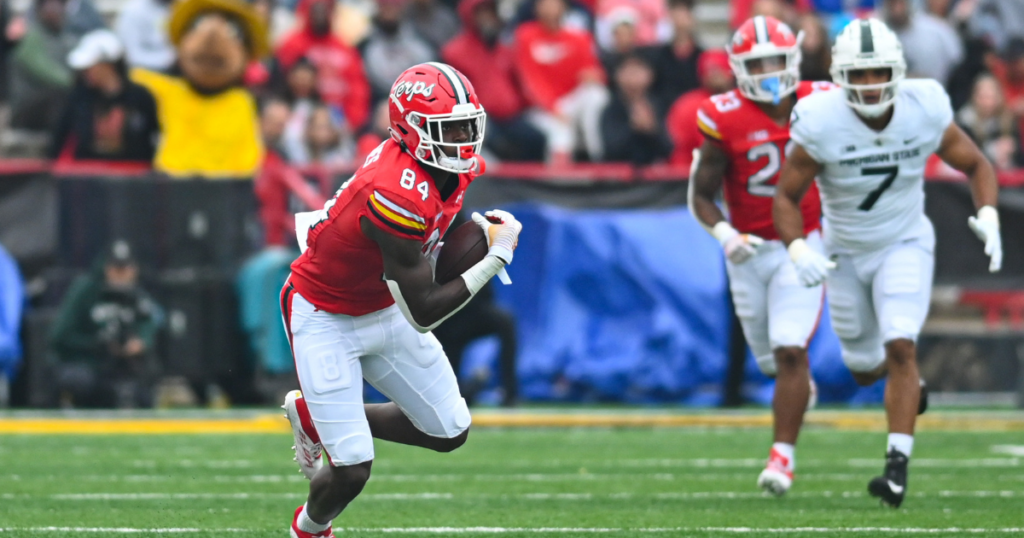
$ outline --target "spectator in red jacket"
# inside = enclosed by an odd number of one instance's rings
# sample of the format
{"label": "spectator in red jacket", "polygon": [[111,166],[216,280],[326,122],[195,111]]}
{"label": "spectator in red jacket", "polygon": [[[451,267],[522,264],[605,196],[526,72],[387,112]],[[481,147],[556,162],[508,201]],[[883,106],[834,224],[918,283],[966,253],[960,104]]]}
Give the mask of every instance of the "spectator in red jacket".
{"label": "spectator in red jacket", "polygon": [[486,128],[485,146],[502,160],[538,161],[543,159],[545,143],[543,134],[526,121],[523,114],[528,105],[517,78],[513,48],[500,40],[503,24],[498,14],[495,0],[464,0],[459,4],[458,13],[463,23],[463,31],[445,45],[442,51],[442,60],[459,70],[470,79],[488,115],[488,124]]}
{"label": "spectator in red jacket", "polygon": [[270,98],[262,104],[260,126],[266,152],[260,174],[255,178],[254,188],[259,204],[259,215],[264,228],[266,246],[288,246],[294,235],[294,216],[289,207],[289,192],[287,186],[277,178],[281,169],[287,166],[282,156],[282,141],[286,123],[290,114],[290,108],[284,100]]}
{"label": "spectator in red jacket", "polygon": [[[548,162],[561,163],[569,162],[580,141],[591,161],[600,161],[603,155],[600,116],[609,99],[609,93],[605,85],[605,74],[597,58],[594,41],[589,33],[562,27],[562,20],[566,10],[565,0],[536,0],[536,20],[522,24],[515,32],[515,60],[528,100],[534,107],[528,114],[530,121],[547,136]],[[576,138],[577,127],[582,133],[582,141]]]}
{"label": "spectator in red jacket", "polygon": [[319,93],[324,102],[341,108],[352,128],[360,128],[368,120],[370,89],[359,53],[353,48],[348,46],[332,33],[331,23],[335,4],[332,0],[301,0],[298,9],[298,16],[301,22],[298,29],[285,37],[276,54],[283,71],[287,71],[295,62],[304,57],[308,58],[317,68]]}
{"label": "spectator in red jacket", "polygon": [[713,95],[733,89],[735,81],[729,63],[728,55],[723,49],[704,51],[698,60],[698,76],[702,86],[684,94],[672,105],[667,118],[667,131],[673,143],[673,148],[670,163],[687,169],[692,161],[692,152],[702,144],[702,135],[697,126],[696,120],[698,108],[703,101]]}

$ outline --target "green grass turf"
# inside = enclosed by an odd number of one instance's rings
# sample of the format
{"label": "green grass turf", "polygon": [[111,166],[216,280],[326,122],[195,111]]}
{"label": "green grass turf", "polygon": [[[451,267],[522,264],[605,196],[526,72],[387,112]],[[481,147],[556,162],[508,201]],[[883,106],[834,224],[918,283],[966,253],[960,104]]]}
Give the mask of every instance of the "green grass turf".
{"label": "green grass turf", "polygon": [[[378,442],[373,477],[364,492],[335,523],[339,537],[391,536],[368,528],[447,527],[556,528],[611,528],[627,530],[600,534],[577,532],[506,532],[499,536],[831,536],[832,532],[759,532],[755,529],[884,527],[993,529],[971,535],[1014,536],[1003,528],[1024,527],[1024,458],[992,451],[993,445],[1024,444],[1022,433],[933,432],[919,434],[911,463],[910,496],[900,510],[885,509],[866,494],[866,482],[881,471],[885,434],[814,429],[804,432],[798,454],[797,482],[785,499],[762,497],[754,486],[771,435],[767,429],[480,429],[474,431],[465,447],[448,455]],[[86,532],[86,528],[187,528],[201,531],[176,535],[202,537],[286,537],[293,509],[303,502],[307,486],[291,460],[290,435],[162,435],[134,436],[12,435],[0,439],[0,536],[167,536],[175,534]],[[906,536],[900,532],[845,531],[834,536]],[[433,533],[409,532],[397,536],[454,536],[435,529]],[[641,532],[651,528],[683,528],[687,530]],[[726,528],[749,527],[755,530],[741,534]],[[962,536],[961,532],[942,532],[927,536]],[[70,527],[74,529],[43,531],[39,527]],[[248,531],[216,532],[229,527]]]}

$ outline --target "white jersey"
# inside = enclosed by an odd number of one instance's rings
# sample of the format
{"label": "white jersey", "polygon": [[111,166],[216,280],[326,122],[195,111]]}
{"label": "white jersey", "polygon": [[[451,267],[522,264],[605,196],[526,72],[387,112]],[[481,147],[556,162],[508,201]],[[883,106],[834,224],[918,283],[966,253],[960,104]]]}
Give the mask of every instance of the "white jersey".
{"label": "white jersey", "polygon": [[909,79],[900,81],[892,120],[880,133],[870,129],[845,102],[845,91],[817,92],[798,101],[794,108],[790,126],[791,138],[806,150],[813,159],[824,166],[817,180],[820,191],[824,220],[823,230],[827,245],[838,250],[875,250],[899,241],[931,234],[931,226],[924,214],[923,176],[927,159],[938,149],[945,131],[954,118],[948,95],[938,82],[930,79]]}

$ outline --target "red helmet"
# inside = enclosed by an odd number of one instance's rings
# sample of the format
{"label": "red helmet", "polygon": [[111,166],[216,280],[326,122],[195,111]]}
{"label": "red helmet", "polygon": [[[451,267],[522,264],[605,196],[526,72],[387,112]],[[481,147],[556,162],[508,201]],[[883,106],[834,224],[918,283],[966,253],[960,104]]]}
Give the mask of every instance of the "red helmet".
{"label": "red helmet", "polygon": [[[486,114],[471,83],[464,75],[449,65],[438,62],[428,62],[411,67],[401,74],[393,85],[389,97],[390,131],[392,138],[403,145],[418,161],[450,172],[463,173],[483,166],[483,160],[478,156],[483,140]],[[445,125],[469,121],[470,135],[466,142],[445,142],[443,136]],[[453,147],[455,158],[443,150]]]}
{"label": "red helmet", "polygon": [[[800,81],[799,69],[801,58],[800,44],[803,38],[803,33],[795,35],[788,26],[775,18],[764,16],[756,16],[746,21],[736,32],[726,49],[729,55],[731,67],[735,75],[740,93],[751,100],[776,104],[784,97],[795,91]],[[756,74],[751,74],[751,69],[759,70]]]}

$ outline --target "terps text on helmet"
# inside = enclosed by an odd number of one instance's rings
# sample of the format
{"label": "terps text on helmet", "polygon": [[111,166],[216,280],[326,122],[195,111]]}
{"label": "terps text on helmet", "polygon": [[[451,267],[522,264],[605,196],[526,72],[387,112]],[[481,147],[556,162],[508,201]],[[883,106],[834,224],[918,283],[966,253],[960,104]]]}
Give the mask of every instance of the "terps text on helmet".
{"label": "terps text on helmet", "polygon": [[403,82],[397,85],[394,90],[394,98],[399,99],[404,95],[409,96],[405,99],[410,102],[415,94],[420,94],[427,98],[431,95],[436,84],[427,85],[421,81],[417,81],[415,82]]}

